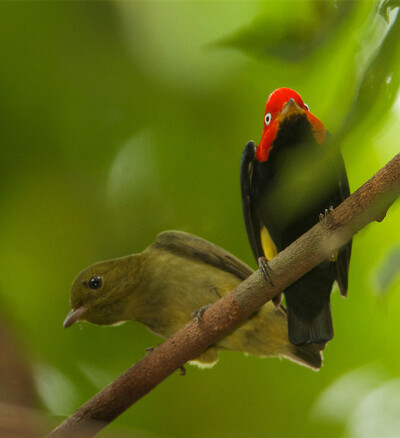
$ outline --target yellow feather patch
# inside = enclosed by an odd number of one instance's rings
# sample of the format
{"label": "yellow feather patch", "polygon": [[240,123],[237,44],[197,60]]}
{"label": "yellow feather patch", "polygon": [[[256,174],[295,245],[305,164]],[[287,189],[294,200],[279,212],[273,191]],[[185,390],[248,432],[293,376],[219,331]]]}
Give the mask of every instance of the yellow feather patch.
{"label": "yellow feather patch", "polygon": [[267,260],[270,260],[277,255],[277,248],[265,226],[262,226],[260,235],[261,239],[261,242],[264,253]]}

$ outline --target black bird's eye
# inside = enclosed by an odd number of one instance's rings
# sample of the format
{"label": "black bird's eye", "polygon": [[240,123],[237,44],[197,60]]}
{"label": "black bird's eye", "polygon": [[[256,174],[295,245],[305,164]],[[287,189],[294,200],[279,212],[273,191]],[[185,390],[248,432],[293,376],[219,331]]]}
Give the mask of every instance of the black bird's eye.
{"label": "black bird's eye", "polygon": [[100,288],[102,284],[102,278],[98,276],[95,276],[91,277],[88,283],[89,287],[92,289],[96,290]]}
{"label": "black bird's eye", "polygon": [[267,127],[270,123],[272,118],[271,113],[267,113],[265,116],[265,124]]}

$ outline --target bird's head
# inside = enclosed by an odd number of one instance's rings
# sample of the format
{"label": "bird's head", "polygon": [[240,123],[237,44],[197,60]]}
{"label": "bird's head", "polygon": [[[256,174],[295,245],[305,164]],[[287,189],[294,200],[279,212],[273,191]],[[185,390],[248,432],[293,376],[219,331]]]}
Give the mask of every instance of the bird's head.
{"label": "bird's head", "polygon": [[256,156],[258,161],[262,162],[267,160],[272,146],[283,124],[286,122],[300,118],[306,118],[311,126],[314,137],[319,144],[323,143],[326,133],[325,128],[321,121],[314,116],[309,110],[308,106],[304,103],[300,95],[295,91],[289,88],[280,88],[271,93],[266,104],[265,110],[263,131],[261,140],[258,146]]}
{"label": "bird's head", "polygon": [[125,304],[135,290],[137,281],[137,271],[139,267],[139,255],[135,255],[98,263],[88,267],[79,274],[75,280],[72,287],[70,300],[72,310],[67,316],[64,322],[64,328],[68,327],[78,321],[88,321],[96,324],[105,325],[115,324],[123,320]]}

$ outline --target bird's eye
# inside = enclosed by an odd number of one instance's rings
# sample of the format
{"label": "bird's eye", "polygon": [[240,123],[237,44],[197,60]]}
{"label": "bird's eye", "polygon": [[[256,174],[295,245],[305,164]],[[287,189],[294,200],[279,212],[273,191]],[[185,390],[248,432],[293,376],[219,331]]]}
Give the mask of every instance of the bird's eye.
{"label": "bird's eye", "polygon": [[102,284],[102,278],[98,276],[95,276],[91,277],[88,283],[89,287],[92,289],[96,290],[100,288]]}
{"label": "bird's eye", "polygon": [[308,105],[304,103],[304,105],[307,111],[309,111],[309,109]]}
{"label": "bird's eye", "polygon": [[271,113],[267,113],[265,116],[265,123],[267,127],[270,123],[272,118]]}

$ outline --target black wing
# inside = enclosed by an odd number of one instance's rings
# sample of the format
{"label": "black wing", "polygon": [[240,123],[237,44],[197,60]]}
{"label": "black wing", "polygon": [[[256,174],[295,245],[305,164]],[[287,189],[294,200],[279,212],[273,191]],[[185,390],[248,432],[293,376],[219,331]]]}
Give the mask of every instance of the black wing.
{"label": "black wing", "polygon": [[[352,245],[352,238],[339,252],[338,260],[337,263],[336,278],[341,295],[346,296],[348,288],[348,276]],[[350,194],[350,189],[344,162],[341,152],[339,151],[340,160],[338,158],[339,186],[339,194],[340,198],[339,203],[346,199]]]}
{"label": "black wing", "polygon": [[156,239],[155,245],[173,253],[187,257],[197,259],[224,271],[232,274],[243,280],[254,272],[250,267],[227,251],[222,248],[217,246],[210,242],[191,234],[179,231],[166,231],[159,234]]}
{"label": "black wing", "polygon": [[240,176],[242,199],[242,205],[245,224],[249,242],[256,260],[260,257],[264,255],[260,237],[261,232],[260,227],[261,223],[254,208],[254,200],[252,194],[252,181],[255,157],[256,151],[256,147],[253,141],[248,141],[242,154],[240,172]]}
{"label": "black wing", "polygon": [[[335,205],[337,206],[347,198],[350,194],[350,189],[345,164],[339,147],[334,144],[334,138],[329,134],[330,147],[334,148],[335,159],[334,159],[337,182],[339,180],[339,186],[337,189],[335,197]],[[339,290],[342,296],[347,296],[349,267],[352,245],[352,239],[340,249],[336,266],[336,280],[338,284]]]}

